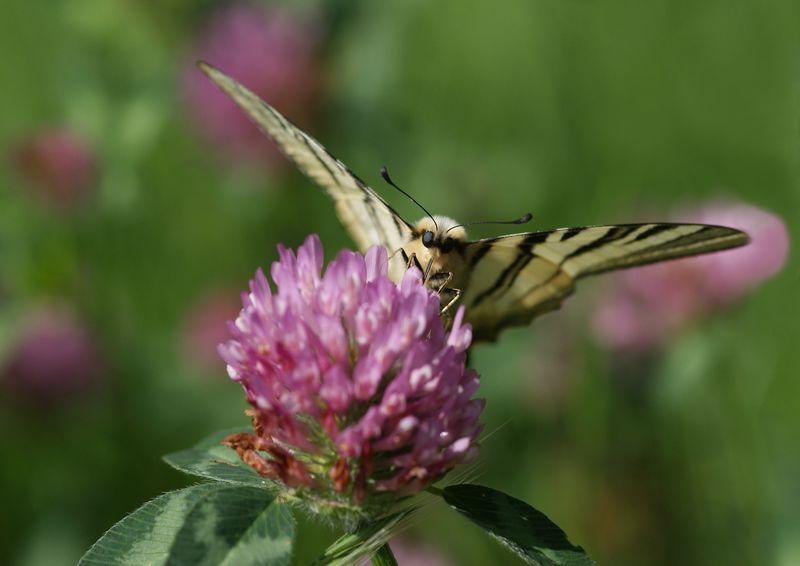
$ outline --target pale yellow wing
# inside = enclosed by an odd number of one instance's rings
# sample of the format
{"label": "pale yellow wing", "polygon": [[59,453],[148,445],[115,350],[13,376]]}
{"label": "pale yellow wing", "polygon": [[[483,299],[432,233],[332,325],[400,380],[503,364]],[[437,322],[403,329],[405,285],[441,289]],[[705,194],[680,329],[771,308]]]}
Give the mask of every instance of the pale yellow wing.
{"label": "pale yellow wing", "polygon": [[574,291],[574,280],[588,275],[740,246],[748,242],[747,234],[731,228],[697,224],[668,224],[662,223],[580,227],[512,235],[472,242],[467,245],[465,253],[466,268],[470,271],[467,288],[462,298],[468,320],[473,326],[476,339],[493,340],[501,329],[508,326],[527,324],[532,318],[559,307],[562,301]]}
{"label": "pale yellow wing", "polygon": [[[362,252],[372,245],[384,245],[391,255],[409,242],[412,236],[412,227],[406,222],[376,193],[313,138],[294,125],[284,116],[244,86],[207,63],[199,62],[200,69],[243,110],[262,132],[274,141],[285,155],[306,175],[325,190],[334,201],[337,214]],[[398,281],[406,266],[399,254],[395,254],[391,266],[392,276]]]}

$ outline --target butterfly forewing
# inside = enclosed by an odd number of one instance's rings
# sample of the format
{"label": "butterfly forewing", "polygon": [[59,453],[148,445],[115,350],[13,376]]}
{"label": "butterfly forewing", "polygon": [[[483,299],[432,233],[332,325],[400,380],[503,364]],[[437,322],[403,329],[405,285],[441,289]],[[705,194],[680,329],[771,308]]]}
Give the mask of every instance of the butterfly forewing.
{"label": "butterfly forewing", "polygon": [[[330,154],[321,144],[293,124],[275,109],[238,82],[206,63],[199,63],[200,67],[218,87],[230,97],[267,136],[274,140],[283,153],[305,174],[324,189],[335,202],[337,214],[359,247],[363,251],[373,245],[385,245],[391,254],[406,245],[412,237],[412,228],[379,196],[341,162]],[[390,268],[393,278],[398,280],[406,266],[399,254],[394,254]]]}
{"label": "butterfly forewing", "polygon": [[476,339],[493,339],[499,330],[506,326],[528,323],[534,317],[559,307],[562,301],[574,291],[574,281],[581,277],[602,272],[739,246],[747,243],[747,236],[738,230],[716,226],[693,224],[629,224],[565,229],[513,235],[473,242],[467,246],[467,263],[471,270],[463,300],[467,308],[467,320],[472,323]]}

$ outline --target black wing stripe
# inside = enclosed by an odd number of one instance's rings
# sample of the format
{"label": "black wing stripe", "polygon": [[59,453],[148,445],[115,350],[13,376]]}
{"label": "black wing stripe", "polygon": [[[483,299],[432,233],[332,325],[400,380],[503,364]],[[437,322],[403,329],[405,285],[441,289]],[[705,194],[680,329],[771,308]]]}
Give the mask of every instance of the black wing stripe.
{"label": "black wing stripe", "polygon": [[386,233],[385,229],[372,205],[373,203],[369,194],[365,193],[362,200],[362,204],[366,210],[376,231],[380,232],[384,241],[388,241],[388,236]]}
{"label": "black wing stripe", "polygon": [[741,238],[742,233],[713,226],[705,226],[697,231],[677,237],[662,243],[645,247],[608,263],[595,265],[584,274],[589,275],[599,273],[614,269],[638,266],[671,259],[683,258],[718,250],[722,250],[743,245],[748,240]]}
{"label": "black wing stripe", "polygon": [[663,249],[676,248],[683,248],[690,247],[694,244],[704,242],[715,237],[705,235],[708,231],[717,229],[713,226],[704,226],[703,228],[691,233],[682,235],[659,244],[647,247],[641,250],[643,253],[655,252]]}
{"label": "black wing stripe", "polygon": [[[533,244],[538,243],[546,245],[546,240],[553,232],[535,232],[528,235],[519,245],[520,252],[515,259],[498,277],[492,286],[480,293],[472,303],[473,308],[503,288],[510,288],[533,257]],[[567,261],[602,247],[614,241],[621,240],[643,226],[634,224],[612,226],[606,233],[596,239],[581,246],[563,257],[556,265],[556,269],[551,276],[539,282],[526,292],[527,294],[547,285],[559,274],[563,266]],[[572,228],[567,230],[559,242],[572,238],[594,228]],[[480,249],[480,257],[473,257],[472,267],[474,268],[478,260],[488,252],[488,247]],[[662,224],[642,231],[648,232],[652,235],[662,231]],[[528,256],[527,261],[523,260],[525,252]],[[660,230],[653,231],[654,227]]]}
{"label": "black wing stripe", "polygon": [[395,228],[397,232],[398,236],[402,237],[403,235],[403,227],[401,223],[401,221],[398,215],[392,211],[393,213],[391,216],[394,223]]}
{"label": "black wing stripe", "polygon": [[319,155],[315,149],[306,136],[300,134],[296,137],[302,141],[309,151],[328,174],[332,180],[335,184],[339,185],[340,183],[337,177],[331,168],[325,162]]}
{"label": "black wing stripe", "polygon": [[640,227],[634,224],[629,225],[620,225],[616,227],[619,232],[616,238],[617,240],[621,240],[634,232],[634,231]]}
{"label": "black wing stripe", "polygon": [[511,275],[509,276],[507,281],[502,287],[503,290],[507,290],[511,288],[514,284],[520,274],[525,268],[532,260],[534,257],[529,251],[522,255],[522,261],[519,261],[518,264]]}
{"label": "black wing stripe", "polygon": [[535,243],[540,242],[542,237],[542,233],[531,233],[518,245],[518,252],[516,257],[512,263],[505,269],[500,274],[492,286],[480,293],[472,303],[473,307],[478,305],[487,298],[502,289],[510,288],[514,283],[522,271],[533,258],[532,249]]}
{"label": "black wing stripe", "polygon": [[[561,272],[563,264],[570,259],[597,248],[610,242],[623,238],[642,226],[638,225],[619,225],[613,227],[605,234],[596,240],[578,248],[570,254],[566,255],[557,265],[552,275],[534,285],[523,294],[527,295],[542,287],[544,287],[551,283]],[[586,228],[571,229],[583,232]]]}
{"label": "black wing stripe", "polygon": [[647,238],[674,228],[674,226],[669,224],[662,224],[660,225],[656,225],[652,227],[645,230],[638,234],[633,238],[625,245],[629,245],[638,242]]}
{"label": "black wing stripe", "polygon": [[[269,105],[263,103],[263,101],[259,101],[262,108],[265,108],[273,117],[280,126],[288,133],[292,133],[286,118],[284,117]],[[243,90],[237,86],[237,91],[238,89],[240,93]],[[271,137],[270,132],[266,132],[267,135]],[[260,126],[259,129],[263,129]]]}
{"label": "black wing stripe", "polygon": [[525,256],[521,254],[518,254],[514,261],[502,271],[492,286],[482,292],[476,297],[471,306],[476,307],[486,299],[504,286],[506,279],[510,277],[511,273],[515,271],[523,262],[527,263],[531,260],[531,256]]}
{"label": "black wing stripe", "polygon": [[[340,186],[340,182],[335,173],[321,157],[308,136],[303,133],[302,130],[270,106],[260,101],[262,108],[266,109],[283,129],[286,132],[297,140],[303,143],[316,160],[324,169],[329,175],[335,184]],[[328,150],[321,146],[319,146],[334,162],[343,167],[341,163]],[[287,153],[280,143],[278,145],[282,152]],[[268,137],[272,137],[268,132],[264,132]],[[352,173],[350,174],[357,179]]]}
{"label": "black wing stripe", "polygon": [[339,160],[335,158],[329,153],[328,153],[345,172],[353,178],[359,188],[365,191],[367,187],[366,183],[351,170]]}
{"label": "black wing stripe", "polygon": [[567,229],[559,241],[566,241],[576,236],[584,231],[584,228],[580,227],[575,227]]}
{"label": "black wing stripe", "polygon": [[[356,184],[363,192],[363,203],[376,229],[383,236],[384,240],[388,239],[388,235],[373,206],[376,200],[388,208],[398,235],[402,237],[403,231],[402,221],[408,229],[408,224],[390,207],[385,202],[370,191],[364,181],[333,155],[323,146],[318,147],[336,164],[343,174],[350,176]],[[336,185],[341,185],[337,175],[320,155],[317,149],[306,136],[297,128],[295,137],[305,145],[313,156],[328,174]],[[277,119],[279,115],[272,109],[267,107]]]}
{"label": "black wing stripe", "polygon": [[629,233],[627,226],[614,226],[601,236],[594,240],[577,248],[563,258],[559,264],[559,268],[566,261],[574,258],[596,249]]}
{"label": "black wing stripe", "polygon": [[552,232],[548,232],[533,232],[525,235],[524,239],[523,244],[536,244],[545,242]]}
{"label": "black wing stripe", "polygon": [[470,270],[474,270],[477,265],[487,253],[491,250],[492,246],[491,244],[485,244],[478,248],[472,256],[470,260]]}
{"label": "black wing stripe", "polygon": [[401,237],[404,231],[403,226],[407,230],[411,230],[412,226],[382,198],[376,193],[356,174],[348,167],[333,155],[330,152],[327,148],[322,147],[323,151],[341,168],[343,172],[350,176],[356,184],[358,188],[362,190],[369,198],[385,207],[390,213],[397,228],[398,233]]}
{"label": "black wing stripe", "polygon": [[535,257],[532,251],[534,243],[526,240],[521,243],[519,247],[520,249],[520,254],[524,254],[525,259],[521,261],[510,277],[508,279],[507,283],[503,286],[503,290],[507,291],[507,290],[511,289],[522,272],[533,259]]}

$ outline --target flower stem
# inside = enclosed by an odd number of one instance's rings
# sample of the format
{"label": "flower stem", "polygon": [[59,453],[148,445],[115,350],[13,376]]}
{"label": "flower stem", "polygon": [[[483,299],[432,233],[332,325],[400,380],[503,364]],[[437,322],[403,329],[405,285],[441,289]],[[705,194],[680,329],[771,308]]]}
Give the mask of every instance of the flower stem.
{"label": "flower stem", "polygon": [[388,543],[384,543],[381,547],[372,557],[372,562],[373,566],[399,566],[390,548]]}

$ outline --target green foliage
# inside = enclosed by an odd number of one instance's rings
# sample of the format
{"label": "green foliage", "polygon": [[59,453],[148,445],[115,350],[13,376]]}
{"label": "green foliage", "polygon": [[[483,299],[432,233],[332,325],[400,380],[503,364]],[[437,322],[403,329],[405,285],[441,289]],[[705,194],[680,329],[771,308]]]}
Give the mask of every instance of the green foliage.
{"label": "green foliage", "polygon": [[274,487],[272,482],[263,478],[250,467],[245,464],[234,450],[220,444],[221,440],[227,436],[241,431],[241,429],[229,429],[214,434],[206,438],[190,449],[169,454],[164,456],[164,460],[177,470],[193,475],[213,480],[270,489]]}
{"label": "green foliage", "polygon": [[[220,440],[238,430],[226,430],[211,435],[188,450],[166,456],[165,460],[180,471],[217,480],[168,493],[147,503],[109,529],[81,559],[80,566],[96,564],[198,564],[289,565],[295,534],[295,521],[287,506],[279,502],[276,486],[255,482],[235,462],[236,455],[218,451]],[[591,566],[595,563],[578,547],[571,545],[563,531],[543,514],[525,503],[493,489],[468,484],[429,489],[532,565],[540,566]],[[346,566],[370,557],[376,566],[398,566],[388,542],[401,524],[414,511],[412,507],[363,525],[335,541],[315,560],[314,565]]]}
{"label": "green foliage", "polygon": [[384,544],[372,557],[372,562],[373,566],[398,566],[398,563],[393,554],[388,544]]}
{"label": "green foliage", "polygon": [[315,566],[344,566],[357,563],[362,559],[384,548],[389,539],[392,535],[393,529],[397,527],[401,520],[408,516],[408,512],[400,512],[363,526],[354,532],[343,535],[327,548],[317,559],[314,563]]}
{"label": "green foliage", "polygon": [[446,486],[441,495],[447,503],[486,531],[529,563],[539,566],[590,566],[596,563],[585,554],[582,548],[572,545],[563,531],[542,513],[524,502],[491,488],[468,484]]}
{"label": "green foliage", "polygon": [[147,503],[111,528],[81,559],[80,566],[119,564],[138,564],[165,565],[188,564],[209,565],[222,564],[283,566],[290,563],[294,536],[294,520],[287,507],[277,502],[274,497],[262,489],[218,483],[207,483],[197,485],[163,495]]}

